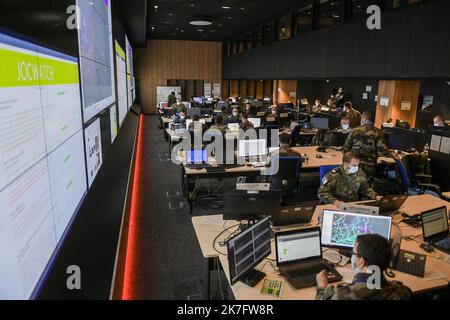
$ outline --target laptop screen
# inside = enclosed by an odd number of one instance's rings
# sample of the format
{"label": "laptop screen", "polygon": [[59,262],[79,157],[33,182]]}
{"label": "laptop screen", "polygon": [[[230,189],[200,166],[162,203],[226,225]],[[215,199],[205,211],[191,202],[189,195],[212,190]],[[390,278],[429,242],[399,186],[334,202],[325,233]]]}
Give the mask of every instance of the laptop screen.
{"label": "laptop screen", "polygon": [[313,229],[308,229],[298,230],[294,232],[289,232],[277,234],[276,239],[277,263],[279,265],[303,260],[311,258],[321,258],[320,228],[315,228]]}
{"label": "laptop screen", "polygon": [[227,125],[228,127],[232,132],[239,131],[239,123],[228,123]]}
{"label": "laptop screen", "polygon": [[311,120],[311,125],[313,129],[328,129],[329,127],[329,119],[327,118],[312,117]]}
{"label": "laptop screen", "polygon": [[207,161],[207,154],[206,150],[188,150],[187,153],[187,162],[188,164],[192,164],[196,163],[197,164],[206,163]]}
{"label": "laptop screen", "polygon": [[239,140],[238,151],[239,158],[240,157],[262,156],[263,156],[267,154],[267,149],[266,151],[267,144],[267,140],[263,139],[253,139],[251,140]]}
{"label": "laptop screen", "polygon": [[252,123],[254,127],[255,128],[259,128],[261,124],[261,119],[259,118],[248,118],[248,121]]}
{"label": "laptop screen", "polygon": [[322,244],[325,246],[334,246],[352,248],[356,240],[357,236],[365,234],[378,234],[389,240],[392,220],[391,217],[378,216],[330,210],[323,210],[322,233]]}
{"label": "laptop screen", "polygon": [[431,237],[444,232],[448,231],[448,222],[447,211],[446,207],[441,207],[422,213],[423,235],[425,239]]}

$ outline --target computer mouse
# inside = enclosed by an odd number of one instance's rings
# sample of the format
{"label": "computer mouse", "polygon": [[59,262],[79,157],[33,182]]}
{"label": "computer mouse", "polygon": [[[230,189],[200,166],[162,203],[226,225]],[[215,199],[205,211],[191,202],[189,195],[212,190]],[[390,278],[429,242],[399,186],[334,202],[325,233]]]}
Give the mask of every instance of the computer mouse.
{"label": "computer mouse", "polygon": [[434,252],[434,248],[425,243],[422,243],[420,246],[425,252],[430,253]]}
{"label": "computer mouse", "polygon": [[316,158],[320,158],[319,159],[324,157],[320,154],[316,154]]}

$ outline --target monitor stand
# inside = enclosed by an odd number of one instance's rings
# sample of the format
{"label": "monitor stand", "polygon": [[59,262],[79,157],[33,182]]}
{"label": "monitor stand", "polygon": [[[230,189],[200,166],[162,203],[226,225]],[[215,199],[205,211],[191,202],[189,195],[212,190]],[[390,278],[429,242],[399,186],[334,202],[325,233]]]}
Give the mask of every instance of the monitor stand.
{"label": "monitor stand", "polygon": [[255,269],[252,269],[243,275],[240,281],[250,287],[255,287],[260,281],[264,279],[266,275],[265,273]]}

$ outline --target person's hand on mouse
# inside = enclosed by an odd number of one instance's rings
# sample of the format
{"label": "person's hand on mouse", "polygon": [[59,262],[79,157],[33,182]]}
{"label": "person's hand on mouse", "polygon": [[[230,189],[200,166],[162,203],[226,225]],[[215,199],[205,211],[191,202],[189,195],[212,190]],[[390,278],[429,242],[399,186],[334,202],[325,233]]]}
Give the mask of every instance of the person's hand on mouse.
{"label": "person's hand on mouse", "polygon": [[325,289],[328,285],[328,280],[326,275],[326,271],[324,270],[322,271],[316,275],[316,281],[318,290],[319,289]]}

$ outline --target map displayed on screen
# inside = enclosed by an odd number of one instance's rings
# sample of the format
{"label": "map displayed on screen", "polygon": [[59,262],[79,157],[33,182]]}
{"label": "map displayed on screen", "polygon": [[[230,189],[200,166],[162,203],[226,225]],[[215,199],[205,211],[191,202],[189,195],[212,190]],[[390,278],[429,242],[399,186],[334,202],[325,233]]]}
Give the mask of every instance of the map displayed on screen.
{"label": "map displayed on screen", "polygon": [[86,122],[92,118],[115,101],[115,90],[113,66],[113,51],[112,34],[111,11],[111,5],[109,0],[77,0],[77,4],[80,9],[80,27],[78,31],[80,58],[81,79],[82,87],[84,122]]}
{"label": "map displayed on screen", "polygon": [[0,273],[0,299],[27,299],[31,297],[46,268],[86,192],[87,188],[84,147],[82,133],[81,103],[78,68],[78,62],[76,58],[23,41],[0,33],[0,69],[2,73],[0,79],[0,250],[1,254]]}

